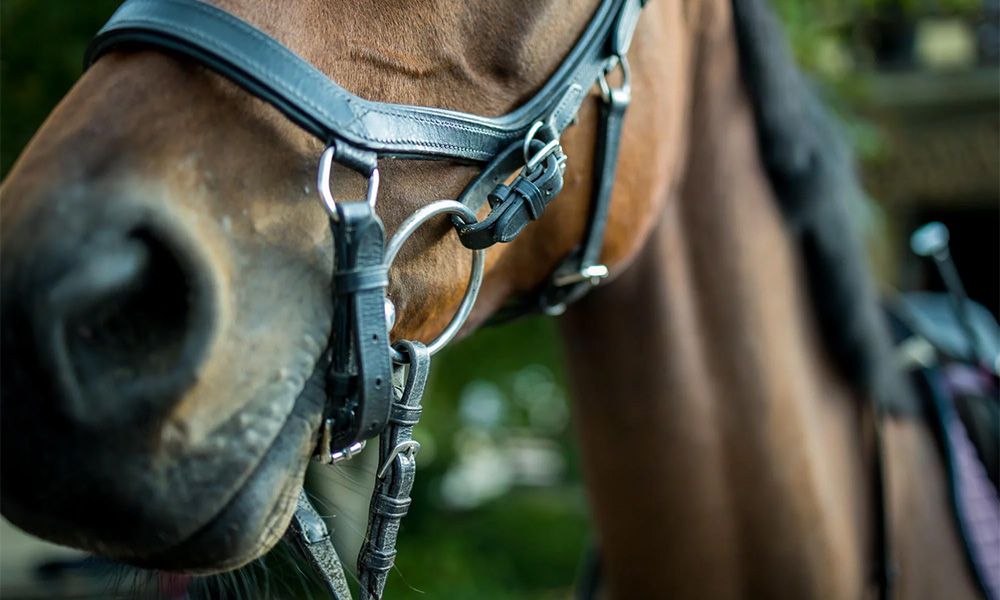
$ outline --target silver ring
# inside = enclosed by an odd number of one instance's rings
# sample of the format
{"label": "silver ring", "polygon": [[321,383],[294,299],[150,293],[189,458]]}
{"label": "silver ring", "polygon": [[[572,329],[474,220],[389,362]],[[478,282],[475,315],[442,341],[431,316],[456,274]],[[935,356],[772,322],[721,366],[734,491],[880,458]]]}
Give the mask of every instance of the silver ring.
{"label": "silver ring", "polygon": [[[330,218],[336,221],[340,218],[337,213],[336,204],[331,188],[332,166],[334,161],[335,147],[331,145],[325,149],[321,156],[317,177],[317,188],[324,207]],[[370,207],[374,209],[377,199],[380,181],[380,175],[377,166],[368,176],[366,199]]]}
{"label": "silver ring", "polygon": [[560,148],[560,139],[555,139],[546,144],[533,156],[525,163],[525,172],[531,172],[539,163],[547,158],[553,152]]}
{"label": "silver ring", "polygon": [[532,124],[525,136],[522,145],[522,151],[525,165],[529,162],[530,144],[536,134],[544,125],[543,121],[539,120]]}
{"label": "silver ring", "polygon": [[629,96],[631,92],[631,71],[627,58],[623,55],[613,55],[608,60],[604,68],[599,76],[598,81],[603,98],[606,102],[611,100],[612,90],[607,80],[607,75],[616,68],[620,66],[622,73],[622,85],[617,90],[623,92]]}
{"label": "silver ring", "polygon": [[[391,266],[402,246],[417,229],[429,220],[437,216],[445,214],[455,215],[467,224],[476,223],[476,214],[468,206],[453,200],[439,200],[421,207],[401,224],[386,246],[384,264],[387,269]],[[453,339],[470,314],[479,292],[483,279],[485,263],[485,249],[473,250],[473,259],[466,292],[452,319],[442,332],[426,346],[430,355],[436,354]],[[406,358],[397,349],[391,348],[393,359],[399,363],[406,363]]]}

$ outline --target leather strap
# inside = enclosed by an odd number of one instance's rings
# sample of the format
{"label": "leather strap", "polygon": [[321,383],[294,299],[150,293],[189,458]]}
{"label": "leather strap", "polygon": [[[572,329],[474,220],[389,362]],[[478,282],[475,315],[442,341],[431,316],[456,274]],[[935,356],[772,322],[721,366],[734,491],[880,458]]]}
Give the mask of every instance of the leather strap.
{"label": "leather strap", "polygon": [[[630,37],[636,21],[626,17],[638,11],[642,0],[602,0],[586,30],[553,76],[528,102],[505,116],[490,118],[442,109],[375,102],[351,94],[305,60],[269,36],[235,16],[199,0],[127,0],[111,18],[88,47],[85,59],[87,67],[105,53],[124,47],[156,47],[192,58],[278,108],[291,120],[325,142],[340,144],[380,156],[445,158],[482,163],[490,161],[505,148],[521,138],[536,120],[544,120],[560,133],[573,120],[590,87],[599,76],[612,47]],[[370,157],[350,164],[359,166],[372,164]]]}
{"label": "leather strap", "polygon": [[893,561],[893,552],[888,511],[889,502],[885,468],[885,445],[883,429],[884,410],[875,402],[868,402],[867,406],[869,415],[874,458],[872,471],[873,515],[873,558],[874,573],[872,574],[879,600],[888,600],[893,597],[896,571]]}
{"label": "leather strap", "polygon": [[[200,0],[126,0],[92,42],[84,59],[87,67],[105,53],[121,48],[155,47],[193,59],[276,107],[294,122],[332,148],[335,161],[369,176],[381,157],[433,158],[488,164],[484,172],[463,192],[462,201],[477,210],[489,195],[492,213],[484,226],[467,230],[462,242],[484,245],[512,240],[531,220],[537,219],[562,187],[563,157],[557,141],[608,64],[609,56],[625,56],[644,0],[602,0],[592,20],[558,70],[528,102],[504,116],[492,118],[441,109],[375,102],[354,96],[285,46],[242,20]],[[328,379],[329,405],[322,453],[343,449],[356,452],[361,442],[380,432],[380,471],[371,506],[368,539],[358,562],[362,598],[380,598],[394,559],[399,522],[406,513],[415,472],[416,443],[411,438],[427,376],[430,355],[420,343],[403,343],[410,361],[399,398],[392,404],[392,367],[385,311],[385,228],[367,202],[337,203],[337,215],[330,223],[335,247],[334,296]],[[612,101],[602,115],[595,174],[597,183],[588,232],[578,256],[566,262],[585,270],[599,259],[615,167],[624,105]],[[302,492],[290,531],[300,548],[324,578],[333,599],[347,600],[350,596],[342,568],[325,526]],[[556,151],[538,156],[541,167],[517,155],[528,132],[536,133],[538,124]],[[510,187],[501,185],[515,169],[526,167]],[[576,285],[565,292],[567,298],[585,289]]]}
{"label": "leather strap", "polygon": [[328,378],[328,396],[333,400],[329,409],[333,425],[330,432],[330,448],[320,448],[321,452],[335,452],[372,437],[384,428],[388,420],[391,401],[391,380],[392,366],[389,349],[389,335],[385,312],[385,293],[388,280],[384,263],[385,231],[381,222],[368,202],[341,202],[336,204],[338,217],[330,220],[335,256],[332,292],[334,296],[331,341],[331,363]]}
{"label": "leather strap", "polygon": [[616,178],[618,156],[625,113],[630,101],[630,95],[627,89],[616,89],[611,91],[601,105],[595,148],[591,208],[585,235],[581,246],[567,257],[555,271],[548,287],[541,295],[541,306],[547,313],[577,300],[607,276],[607,269],[600,263],[613,188]]}
{"label": "leather strap", "polygon": [[291,526],[285,535],[321,576],[332,600],[351,600],[351,594],[342,564],[330,537],[326,524],[310,503],[304,489],[299,492],[296,511],[293,515]]}
{"label": "leather strap", "polygon": [[[416,453],[420,446],[412,438],[413,429],[419,418],[421,410],[420,402],[424,392],[430,365],[430,356],[426,347],[418,342],[403,341],[398,344],[402,354],[410,360],[405,367],[405,380],[399,382],[400,387],[397,400],[393,403],[389,426],[381,434],[379,444],[379,468],[369,512],[369,520],[366,541],[358,557],[359,598],[363,600],[370,598],[381,599],[388,574],[394,563],[396,542],[400,524],[410,505],[410,496],[416,473]],[[398,372],[402,379],[402,366]]]}
{"label": "leather strap", "polygon": [[[493,211],[485,224],[459,231],[464,244],[474,249],[512,240],[561,189],[561,173],[543,184],[522,180],[507,190],[498,186],[524,164],[517,151],[526,132],[539,120],[548,136],[556,140],[575,117],[593,84],[605,71],[610,56],[625,56],[645,0],[603,0],[583,34],[556,72],[528,102],[505,116],[490,118],[441,109],[374,102],[352,95],[285,46],[242,20],[201,0],[126,0],[88,47],[84,64],[89,66],[104,54],[119,48],[156,47],[192,58],[275,106],[293,121],[334,148],[335,160],[368,176],[381,156],[435,158],[488,163],[486,169],[463,193],[460,200],[476,211],[493,191]],[[595,195],[590,223],[579,261],[572,257],[564,261],[556,280],[566,280],[566,270],[577,264],[577,275],[596,263],[603,240],[604,217],[610,193]],[[596,183],[600,189],[613,181],[620,127],[619,107],[613,102],[598,149]],[[569,289],[549,291],[546,306],[558,306],[583,294],[589,287],[583,279]]]}
{"label": "leather strap", "polygon": [[[630,98],[627,88],[611,89],[601,104],[598,124],[593,167],[593,185],[591,199],[591,209],[582,244],[567,256],[554,271],[545,285],[527,296],[505,306],[492,316],[487,325],[501,324],[541,310],[549,314],[559,314],[569,304],[579,299],[597,284],[607,273],[600,260],[617,168],[617,162],[625,113],[630,102]],[[488,168],[479,178],[495,177]],[[477,178],[470,186],[482,185]]]}
{"label": "leather strap", "polygon": [[[523,165],[522,146],[519,142],[508,148],[475,179],[461,196],[461,201],[474,210],[478,210],[485,195],[491,207],[490,215],[475,223],[467,224],[454,217],[453,221],[461,242],[469,249],[484,249],[498,243],[510,242],[531,222],[538,219],[546,207],[562,190],[565,158],[560,148],[554,151],[532,170],[525,168],[508,187],[502,182],[510,174],[503,171],[513,163]],[[534,152],[540,151],[545,145],[541,140],[533,140],[528,147]]]}

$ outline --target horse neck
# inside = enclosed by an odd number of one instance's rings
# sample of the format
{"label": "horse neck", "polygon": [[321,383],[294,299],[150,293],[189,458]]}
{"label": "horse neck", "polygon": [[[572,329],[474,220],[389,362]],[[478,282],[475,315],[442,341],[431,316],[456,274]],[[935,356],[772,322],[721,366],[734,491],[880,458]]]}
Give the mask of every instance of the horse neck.
{"label": "horse neck", "polygon": [[871,463],[864,448],[861,404],[827,361],[803,282],[801,263],[786,231],[758,156],[753,117],[739,78],[737,55],[728,12],[720,8],[719,15],[705,20],[692,82],[686,166],[643,253],[625,274],[572,309],[562,323],[570,372],[576,388],[576,421],[598,536],[611,590],[628,590],[630,597],[654,597],[665,589],[682,596],[726,597],[734,595],[800,597],[859,597],[868,581],[870,550]]}

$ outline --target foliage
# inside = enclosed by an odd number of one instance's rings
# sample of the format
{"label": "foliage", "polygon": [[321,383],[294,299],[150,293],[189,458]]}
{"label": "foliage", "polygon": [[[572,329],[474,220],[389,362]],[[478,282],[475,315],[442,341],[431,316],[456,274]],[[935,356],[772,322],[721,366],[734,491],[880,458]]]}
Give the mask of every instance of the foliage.
{"label": "foliage", "polygon": [[805,70],[816,75],[830,83],[844,85],[850,83],[857,58],[864,58],[865,46],[860,29],[866,21],[878,19],[886,15],[913,16],[929,14],[965,16],[973,15],[983,6],[980,0],[771,0],[784,24],[795,55]]}
{"label": "foliage", "polygon": [[88,0],[84,2],[43,3],[32,0],[3,0],[0,4],[0,41],[3,56],[0,62],[0,164],[0,174],[5,176],[17,156],[46,116],[50,113],[58,100],[63,97],[82,72],[82,58],[87,42],[118,5],[121,0]]}

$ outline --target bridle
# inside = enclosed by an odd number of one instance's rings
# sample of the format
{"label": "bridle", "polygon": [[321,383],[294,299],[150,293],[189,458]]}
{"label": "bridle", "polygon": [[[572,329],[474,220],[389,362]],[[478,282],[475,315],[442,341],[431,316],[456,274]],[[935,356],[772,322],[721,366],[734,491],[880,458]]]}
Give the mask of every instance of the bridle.
{"label": "bridle", "polygon": [[[195,60],[267,102],[326,144],[318,170],[318,192],[330,220],[335,260],[332,277],[333,313],[329,345],[320,360],[327,373],[327,404],[316,458],[333,464],[359,453],[369,438],[380,435],[380,458],[365,544],[357,562],[361,598],[381,598],[393,562],[399,523],[409,506],[418,446],[411,433],[419,418],[430,358],[455,336],[473,308],[483,276],[485,250],[493,244],[511,242],[561,192],[566,158],[559,140],[596,84],[600,86],[602,101],[596,142],[590,214],[582,243],[560,263],[543,287],[500,317],[533,309],[556,315],[609,274],[600,260],[624,114],[631,96],[627,51],[645,0],[603,0],[572,50],[532,99],[507,115],[491,118],[442,109],[374,102],[351,94],[282,44],[235,16],[199,0],[127,0],[93,40],[85,56],[88,67],[106,52],[125,47],[154,47]],[[386,297],[389,268],[402,245],[422,224],[439,215],[450,215],[462,244],[474,252],[467,290],[452,321],[428,346],[414,341],[389,342],[395,311]],[[446,160],[483,166],[457,199],[428,203],[405,220],[387,243],[383,224],[375,212],[379,183],[378,160],[388,158]],[[302,491],[289,535],[321,574],[333,599],[350,598],[344,571],[324,523]],[[336,202],[329,186],[334,161],[361,174],[368,180],[366,201]],[[606,78],[616,68],[622,71],[622,85],[612,88]],[[491,212],[478,222],[477,210],[488,201]]]}

